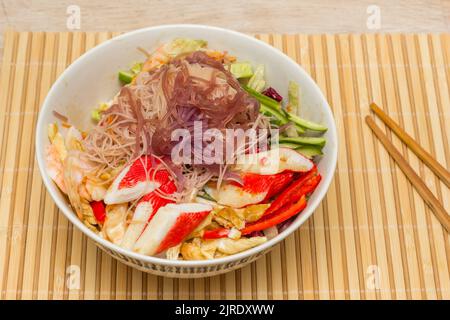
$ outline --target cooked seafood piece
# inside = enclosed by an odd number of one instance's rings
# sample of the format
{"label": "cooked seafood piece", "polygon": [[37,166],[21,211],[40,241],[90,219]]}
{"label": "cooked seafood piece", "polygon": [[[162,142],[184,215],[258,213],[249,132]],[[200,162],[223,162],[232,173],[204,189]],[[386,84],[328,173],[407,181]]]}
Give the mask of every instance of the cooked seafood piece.
{"label": "cooked seafood piece", "polygon": [[223,184],[219,189],[208,187],[206,191],[220,204],[235,208],[239,208],[254,204],[260,203],[271,198],[279,192],[291,182],[293,177],[293,172],[306,172],[312,169],[314,165],[312,161],[294,150],[283,147],[243,156],[238,159],[235,169],[241,171],[242,185],[235,183],[231,183]]}
{"label": "cooked seafood piece", "polygon": [[105,235],[109,240],[115,244],[119,245],[121,242],[124,236],[126,228],[126,219],[128,212],[128,204],[120,204],[118,205],[110,205],[106,206],[106,215],[102,230]]}
{"label": "cooked seafood piece", "polygon": [[[160,208],[174,201],[161,197],[157,191],[154,191],[141,198],[138,203],[131,221],[124,236],[121,246],[128,249],[132,248],[142,233],[149,222]],[[161,186],[160,191],[166,194],[172,194],[176,191],[176,187],[173,181],[169,181],[168,183]]]}
{"label": "cooked seafood piece", "polygon": [[184,203],[180,204],[169,204],[160,208],[151,220],[146,228],[132,249],[139,253],[150,255],[158,254],[182,242],[208,215],[212,209],[212,206],[206,204],[192,203]]}
{"label": "cooked seafood piece", "polygon": [[108,102],[95,102],[91,115],[93,127],[83,131],[72,125],[73,120],[54,110],[53,115],[59,122],[48,124],[47,133],[50,144],[46,148],[45,161],[48,174],[67,197],[73,210],[86,226],[103,238],[125,249],[141,254],[174,260],[193,260],[216,259],[247,250],[275,237],[305,209],[309,198],[321,181],[317,165],[326,143],[326,126],[295,115],[300,107],[300,86],[292,80],[288,83],[287,96],[283,98],[266,80],[264,65],[239,60],[225,51],[218,51],[208,47],[204,39],[176,38],[160,46],[150,53],[140,48],[147,56],[147,60],[134,62],[128,69],[118,71],[118,79],[123,85]]}
{"label": "cooked seafood piece", "polygon": [[242,185],[232,182],[224,184],[217,191],[217,188],[208,186],[206,190],[219,204],[236,208],[241,208],[246,206],[263,202],[279,192],[292,181],[293,176],[293,172],[284,172],[279,174],[269,175],[264,175],[249,173],[242,174]]}
{"label": "cooked seafood piece", "polygon": [[67,193],[64,181],[64,167],[63,163],[60,158],[60,154],[55,144],[50,144],[52,145],[47,146],[46,153],[46,168],[49,175],[63,193]]}
{"label": "cooked seafood piece", "polygon": [[306,172],[312,169],[314,164],[312,161],[293,149],[282,147],[256,153],[249,154],[238,157],[237,162],[236,169],[245,172],[266,175],[271,175],[280,173],[284,171]]}
{"label": "cooked seafood piece", "polygon": [[253,237],[249,238],[243,238],[236,240],[231,239],[227,238],[224,238],[217,240],[217,250],[222,253],[227,254],[233,254],[244,251],[251,248],[263,243],[267,241],[267,237]]}
{"label": "cooked seafood piece", "polygon": [[46,151],[46,167],[49,175],[61,190],[63,193],[67,193],[64,181],[64,162],[67,155],[67,149],[64,142],[64,138],[58,130],[58,128],[56,124],[53,123],[48,126],[48,134],[51,144],[47,146]]}
{"label": "cooked seafood piece", "polygon": [[168,171],[163,169],[155,169],[158,163],[156,159],[150,156],[142,156],[129,165],[124,168],[115,179],[110,187],[107,191],[104,200],[105,204],[115,204],[127,202],[135,200],[153,191],[170,180],[170,175]]}

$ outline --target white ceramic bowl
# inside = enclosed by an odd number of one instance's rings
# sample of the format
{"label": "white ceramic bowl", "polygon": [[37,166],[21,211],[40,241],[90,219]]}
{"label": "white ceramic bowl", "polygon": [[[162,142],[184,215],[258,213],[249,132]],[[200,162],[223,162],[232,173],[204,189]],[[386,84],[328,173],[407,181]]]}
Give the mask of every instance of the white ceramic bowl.
{"label": "white ceramic bowl", "polygon": [[[335,124],[331,110],[325,98],[318,87],[307,73],[295,62],[281,52],[267,44],[250,36],[233,31],[214,27],[198,25],[165,25],[137,30],[114,38],[88,51],[68,67],[53,85],[46,98],[39,115],[36,133],[36,154],[40,171],[47,190],[63,213],[70,221],[101,248],[122,262],[144,271],[163,276],[195,278],[214,275],[242,267],[268,252],[276,244],[292,233],[304,223],[317,207],[325,195],[334,174],[337,158],[337,138]],[[117,71],[128,67],[132,62],[145,60],[143,56],[136,48],[141,47],[151,51],[161,44],[177,37],[187,37],[207,40],[210,48],[228,51],[240,60],[265,64],[267,83],[278,90],[282,96],[287,97],[288,80],[298,81],[301,89],[301,115],[311,120],[324,123],[329,129],[326,134],[327,143],[324,149],[324,155],[317,167],[323,179],[309,200],[307,207],[288,228],[274,238],[259,246],[235,255],[207,261],[174,261],[138,254],[122,248],[100,237],[86,227],[78,218],[70,206],[68,201],[52,181],[45,169],[45,148],[48,143],[47,132],[47,125],[56,120],[51,111],[55,110],[69,117],[72,123],[83,130],[90,126],[90,110],[99,103],[109,100],[119,91],[120,85],[117,79]]]}

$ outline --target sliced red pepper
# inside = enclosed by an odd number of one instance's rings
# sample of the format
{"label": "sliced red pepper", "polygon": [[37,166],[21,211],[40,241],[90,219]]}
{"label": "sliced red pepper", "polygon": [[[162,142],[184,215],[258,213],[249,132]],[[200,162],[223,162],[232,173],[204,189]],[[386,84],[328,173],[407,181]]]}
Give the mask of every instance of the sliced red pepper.
{"label": "sliced red pepper", "polygon": [[306,195],[303,195],[297,202],[288,208],[284,210],[280,213],[273,216],[269,218],[258,221],[248,226],[241,230],[241,235],[246,235],[256,231],[264,230],[270,227],[275,226],[284,221],[299,213],[306,207],[307,203],[306,199]]}
{"label": "sliced red pepper", "polygon": [[[276,225],[287,220],[304,209],[306,205],[306,196],[315,190],[316,187],[321,180],[320,174],[311,177],[301,185],[296,187],[294,191],[298,192],[293,196],[295,199],[293,204],[292,197],[286,202],[287,204],[278,208],[276,211],[272,211],[269,215],[265,214],[257,221],[251,224],[247,225],[244,229],[240,230],[242,235],[247,235],[255,231],[260,231]],[[203,237],[205,239],[215,239],[228,236],[230,230],[226,228],[218,228],[211,230],[205,230]]]}
{"label": "sliced red pepper", "polygon": [[271,205],[266,211],[263,216],[267,216],[272,214],[277,211],[281,208],[286,206],[299,200],[304,193],[300,192],[302,187],[307,182],[313,177],[317,175],[317,168],[315,165],[308,173],[304,175],[298,180],[292,183],[273,201]]}
{"label": "sliced red pepper", "polygon": [[218,228],[210,230],[205,230],[203,234],[203,238],[206,239],[215,239],[220,238],[227,237],[230,231],[230,229],[224,228]]}
{"label": "sliced red pepper", "polygon": [[[284,221],[297,214],[301,211],[306,207],[306,195],[303,195],[297,202],[288,208],[283,210],[282,212],[276,215],[269,217],[265,219],[263,218],[251,224],[240,230],[242,235],[247,235],[255,231],[260,231],[276,225]],[[216,228],[216,229],[204,231],[203,239],[213,239],[222,238],[228,236],[230,229],[222,228]]]}
{"label": "sliced red pepper", "polygon": [[274,196],[276,195],[289,185],[292,180],[294,176],[294,172],[283,172],[283,173],[275,175],[271,185],[265,199],[264,198],[263,202],[266,202]]}
{"label": "sliced red pepper", "polygon": [[94,216],[99,223],[103,224],[105,220],[106,216],[106,214],[105,203],[102,201],[93,201],[89,203],[93,211]]}
{"label": "sliced red pepper", "polygon": [[[307,181],[300,187],[297,189],[295,194],[292,194],[287,204],[283,205],[281,204],[282,208],[286,208],[287,207],[294,202],[299,200],[303,195],[308,195],[312,193],[315,189],[321,180],[321,174],[316,174],[318,175],[314,176]],[[268,210],[272,207],[269,207],[260,219],[264,219],[273,216],[277,215],[278,213],[281,209],[279,208],[276,210],[272,211],[268,213]]]}

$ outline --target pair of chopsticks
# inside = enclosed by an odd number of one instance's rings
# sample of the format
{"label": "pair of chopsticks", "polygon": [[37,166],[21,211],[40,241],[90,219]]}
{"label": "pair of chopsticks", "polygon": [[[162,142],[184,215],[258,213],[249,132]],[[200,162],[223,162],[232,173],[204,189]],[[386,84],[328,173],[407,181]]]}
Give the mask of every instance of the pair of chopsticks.
{"label": "pair of chopsticks", "polygon": [[[384,146],[390,155],[396,162],[405,175],[434,213],[436,217],[448,232],[450,232],[450,217],[443,206],[404,158],[380,128],[376,125],[374,120],[370,116],[366,116],[365,121]],[[450,173],[440,164],[409,135],[391,118],[385,113],[374,102],[370,106],[371,110],[409,147],[445,184],[450,189]]]}

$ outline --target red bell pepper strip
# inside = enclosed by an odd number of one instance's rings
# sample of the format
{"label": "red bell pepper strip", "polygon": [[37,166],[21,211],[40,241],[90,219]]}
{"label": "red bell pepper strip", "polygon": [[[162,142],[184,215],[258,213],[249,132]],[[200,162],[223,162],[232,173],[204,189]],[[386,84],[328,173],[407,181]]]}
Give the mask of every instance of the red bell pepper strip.
{"label": "red bell pepper strip", "polygon": [[[282,212],[266,219],[262,219],[247,226],[241,230],[240,230],[242,235],[247,235],[255,231],[260,231],[276,225],[284,221],[297,214],[305,208],[307,203],[306,200],[306,195],[303,195],[300,200]],[[226,237],[231,230],[224,228],[217,228],[212,230],[208,230],[204,232],[203,237],[205,239],[214,239]]]}
{"label": "red bell pepper strip", "polygon": [[[321,174],[316,174],[318,175],[314,176],[304,183],[300,188],[296,190],[296,193],[292,194],[291,195],[287,204],[286,204],[281,208],[285,208],[287,207],[294,202],[298,201],[301,196],[311,194],[315,189],[321,180]],[[273,216],[277,215],[278,213],[281,209],[267,213],[267,211],[272,207],[269,207],[260,219],[264,219]]]}
{"label": "red bell pepper strip", "polygon": [[[259,220],[251,224],[240,230],[242,235],[247,235],[255,231],[260,231],[276,225],[288,219],[303,210],[306,205],[306,196],[315,190],[316,187],[322,179],[319,173],[318,175],[314,176],[304,183],[300,188],[296,188],[296,193],[295,198],[297,202],[291,205],[292,201],[278,209],[277,211],[273,212],[269,215],[264,214]],[[226,228],[218,228],[211,230],[206,230],[203,235],[203,239],[215,239],[228,236],[230,230]],[[305,202],[303,207],[303,197]]]}
{"label": "red bell pepper strip", "polygon": [[246,235],[251,233],[255,231],[259,231],[264,230],[270,227],[275,226],[284,221],[299,213],[306,207],[307,203],[306,199],[306,195],[303,195],[297,202],[285,210],[280,213],[273,216],[269,218],[260,220],[248,226],[241,230],[241,235]]}
{"label": "red bell pepper strip", "polygon": [[103,201],[93,201],[89,203],[93,211],[93,213],[97,221],[102,224],[104,223],[106,217],[106,213],[105,204]]}
{"label": "red bell pepper strip", "polygon": [[230,229],[220,227],[210,230],[205,230],[203,234],[203,238],[206,239],[215,239],[220,238],[227,237],[230,231]]}
{"label": "red bell pepper strip", "polygon": [[291,203],[298,201],[303,194],[306,194],[301,192],[301,188],[313,177],[317,174],[317,168],[315,165],[308,173],[303,176],[298,180],[289,185],[272,203],[270,207],[266,210],[263,216],[268,216],[279,210],[281,208],[286,206]]}

